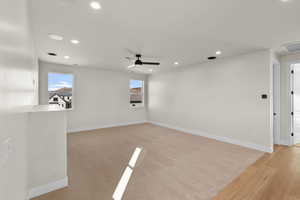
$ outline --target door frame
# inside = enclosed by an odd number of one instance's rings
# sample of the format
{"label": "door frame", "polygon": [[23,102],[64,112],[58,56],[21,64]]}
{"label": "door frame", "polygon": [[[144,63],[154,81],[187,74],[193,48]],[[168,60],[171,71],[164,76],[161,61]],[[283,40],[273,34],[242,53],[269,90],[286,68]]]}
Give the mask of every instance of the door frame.
{"label": "door frame", "polygon": [[[273,139],[274,137],[273,143],[276,144],[281,144],[280,135],[281,135],[280,132],[281,127],[280,124],[281,120],[280,119],[281,115],[280,108],[280,82],[281,84],[280,77],[281,72],[280,67],[280,63],[274,62],[272,66],[273,69],[272,70],[273,78],[272,76],[273,83],[272,83],[273,85],[272,90],[273,90],[272,94],[273,102],[273,111],[272,115],[273,119]],[[275,112],[276,114],[276,116],[274,114]],[[276,118],[276,120],[275,121],[275,116]],[[276,79],[275,77],[276,75]],[[275,95],[276,93],[276,97]]]}
{"label": "door frame", "polygon": [[294,64],[290,64],[289,69],[289,76],[290,86],[289,90],[290,100],[290,112],[291,110],[290,119],[290,131],[291,129],[290,138],[290,144],[293,145],[294,145],[295,141],[294,140],[293,133],[294,135],[294,115],[291,113],[294,113],[294,97],[293,93],[294,89]]}
{"label": "door frame", "polygon": [[291,105],[290,108],[291,112],[290,119],[291,123],[290,124],[291,127],[290,128],[291,132],[290,137],[290,145],[294,145],[300,143],[296,141],[294,134],[295,134],[294,123],[295,123],[294,120],[295,117],[294,112],[295,114],[294,107],[294,87],[294,76],[295,72],[294,65],[299,64],[300,64],[300,60],[299,62],[295,62],[289,65],[291,66],[289,67],[290,73],[290,101]]}
{"label": "door frame", "polygon": [[281,121],[281,143],[282,145],[291,146],[294,144],[294,139],[292,135],[293,131],[292,119],[291,114],[293,111],[292,105],[293,107],[291,92],[293,87],[292,80],[292,68],[294,64],[299,64],[300,62],[300,53],[298,54],[293,54],[282,56],[280,57],[281,79],[281,116],[282,114]]}

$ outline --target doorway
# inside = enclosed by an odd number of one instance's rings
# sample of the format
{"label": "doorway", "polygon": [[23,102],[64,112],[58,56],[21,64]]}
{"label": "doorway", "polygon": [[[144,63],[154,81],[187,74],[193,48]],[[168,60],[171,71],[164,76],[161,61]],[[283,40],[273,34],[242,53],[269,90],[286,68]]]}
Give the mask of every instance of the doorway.
{"label": "doorway", "polygon": [[293,142],[291,142],[295,145],[300,143],[300,62],[299,64],[295,64],[291,65],[291,70],[292,74],[291,79],[291,85],[292,89],[291,93],[292,97],[291,99],[292,111],[291,115],[292,119],[291,118],[292,124],[292,134]]}

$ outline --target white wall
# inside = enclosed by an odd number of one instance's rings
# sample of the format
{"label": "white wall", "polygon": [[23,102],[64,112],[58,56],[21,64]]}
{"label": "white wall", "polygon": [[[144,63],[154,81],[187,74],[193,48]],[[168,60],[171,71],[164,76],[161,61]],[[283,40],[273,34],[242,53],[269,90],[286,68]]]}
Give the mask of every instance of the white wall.
{"label": "white wall", "polygon": [[28,157],[29,167],[28,174],[29,178],[28,183],[29,193],[28,197],[32,198],[57,189],[64,187],[68,185],[67,170],[67,135],[66,128],[67,124],[66,119],[66,111],[60,111],[36,110],[36,109],[28,114]]}
{"label": "white wall", "polygon": [[280,76],[281,82],[281,108],[280,106],[281,114],[281,132],[280,130],[281,139],[285,144],[290,145],[293,143],[291,135],[292,130],[291,127],[291,94],[290,96],[291,88],[291,81],[290,77],[291,75],[291,71],[290,66],[293,64],[300,63],[300,54],[296,54],[292,55],[283,56],[280,58],[281,68],[281,78]]}
{"label": "white wall", "polygon": [[[269,51],[265,51],[223,59],[195,66],[149,77],[148,93],[149,97],[148,107],[150,120],[167,126],[189,131],[195,134],[204,135],[214,138],[247,146],[266,151],[272,151],[273,145],[273,141],[271,119],[272,106],[271,105],[271,55]],[[261,94],[268,94],[268,99],[261,99]]]}
{"label": "white wall", "polygon": [[31,39],[29,33],[28,23],[27,4],[27,0],[6,0],[0,2],[0,102],[0,145],[9,138],[12,145],[12,149],[6,162],[0,166],[0,200],[24,200],[27,195],[27,157],[26,152],[27,150],[26,139],[27,119],[26,114],[20,113],[18,109],[20,106],[29,105],[37,103],[37,84],[35,84],[37,79],[37,63],[34,57]]}
{"label": "white wall", "polygon": [[43,62],[40,62],[40,100],[40,104],[48,104],[48,85],[47,80],[48,72],[53,72],[74,73],[74,94],[73,103],[74,109],[67,114],[68,122],[68,131],[78,131],[88,129],[94,129],[104,127],[138,122],[146,120],[146,108],[132,108],[129,104],[129,80],[132,78],[146,80],[146,76],[129,73],[118,72],[84,67],[75,67]]}

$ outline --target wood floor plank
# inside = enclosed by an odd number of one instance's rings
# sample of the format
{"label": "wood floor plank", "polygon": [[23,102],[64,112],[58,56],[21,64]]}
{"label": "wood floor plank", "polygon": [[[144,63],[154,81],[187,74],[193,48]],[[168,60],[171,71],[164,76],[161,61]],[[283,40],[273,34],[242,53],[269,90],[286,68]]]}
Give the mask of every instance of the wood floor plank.
{"label": "wood floor plank", "polygon": [[246,170],[236,179],[222,190],[213,200],[237,200],[241,199],[246,200],[300,200],[300,148],[296,147],[275,146],[275,152],[271,154],[267,153],[263,156],[255,163]]}

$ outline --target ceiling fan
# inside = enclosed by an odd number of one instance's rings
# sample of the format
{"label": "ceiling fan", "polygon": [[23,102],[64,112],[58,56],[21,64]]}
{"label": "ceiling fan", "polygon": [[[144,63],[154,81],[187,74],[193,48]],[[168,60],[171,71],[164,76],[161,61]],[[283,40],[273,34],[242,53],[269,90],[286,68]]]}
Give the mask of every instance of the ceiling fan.
{"label": "ceiling fan", "polygon": [[[141,54],[137,54],[135,55],[136,59],[133,65],[132,65],[127,68],[130,68],[138,66],[147,65],[154,65],[158,66],[161,64],[158,62],[145,62],[141,60],[142,55]],[[126,57],[129,59],[131,58]]]}

